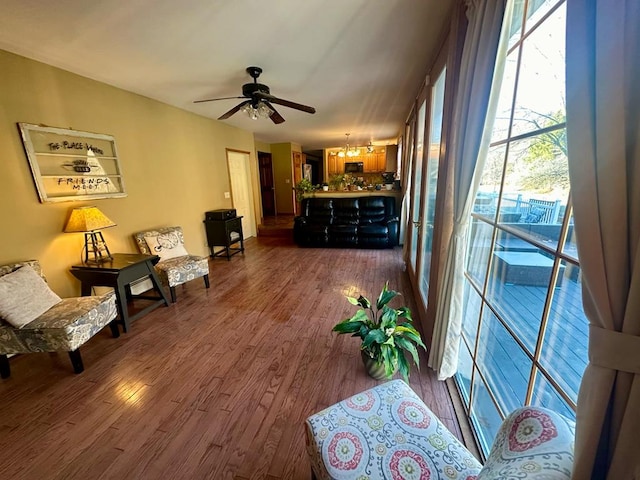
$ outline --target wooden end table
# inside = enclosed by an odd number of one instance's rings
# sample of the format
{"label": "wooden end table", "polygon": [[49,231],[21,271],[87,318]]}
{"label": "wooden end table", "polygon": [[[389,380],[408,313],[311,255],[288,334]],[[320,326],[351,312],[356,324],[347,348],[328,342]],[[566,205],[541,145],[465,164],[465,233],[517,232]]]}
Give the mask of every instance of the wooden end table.
{"label": "wooden end table", "polygon": [[[90,296],[92,287],[97,286],[104,286],[114,288],[117,300],[117,305],[119,317],[118,323],[122,325],[124,333],[128,332],[131,322],[163,304],[168,307],[169,302],[156,274],[154,266],[161,258],[156,255],[131,254],[115,253],[112,260],[97,264],[82,264],[72,266],[70,272],[81,281],[81,296]],[[132,295],[130,284],[135,281],[146,277],[150,278],[157,296]],[[132,315],[129,314],[129,303],[137,299],[150,300],[154,302]]]}

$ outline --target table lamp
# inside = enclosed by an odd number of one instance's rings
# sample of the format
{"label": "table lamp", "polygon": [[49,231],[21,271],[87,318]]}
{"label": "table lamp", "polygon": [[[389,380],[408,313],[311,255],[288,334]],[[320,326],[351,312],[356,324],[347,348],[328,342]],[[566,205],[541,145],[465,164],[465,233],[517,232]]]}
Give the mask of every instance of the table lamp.
{"label": "table lamp", "polygon": [[[115,226],[116,224],[102,213],[96,206],[84,206],[73,209],[64,229],[64,233],[81,232],[85,233],[84,260],[85,263],[101,263],[112,259],[112,258],[102,234],[99,230],[106,228]],[[89,258],[90,252],[93,257]]]}

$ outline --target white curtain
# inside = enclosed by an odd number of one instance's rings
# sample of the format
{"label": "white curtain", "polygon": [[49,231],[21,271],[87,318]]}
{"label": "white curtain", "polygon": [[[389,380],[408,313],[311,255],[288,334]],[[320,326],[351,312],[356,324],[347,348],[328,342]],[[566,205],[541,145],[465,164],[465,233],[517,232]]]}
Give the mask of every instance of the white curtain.
{"label": "white curtain", "polygon": [[589,359],[578,396],[576,446],[573,479],[640,479],[640,451],[637,438],[640,431],[640,0],[567,0],[567,140],[575,229],[582,272],[583,304],[590,324]]}
{"label": "white curtain", "polygon": [[498,1],[468,0],[467,5],[467,15],[469,22],[463,49],[459,82],[454,106],[449,158],[453,165],[453,229],[450,239],[444,239],[443,244],[448,244],[446,261],[441,287],[438,294],[436,315],[429,359],[429,364],[438,374],[438,378],[443,380],[456,373],[462,320],[463,272],[466,253],[469,218],[476,194],[489,144],[493,120],[504,70],[512,2]]}

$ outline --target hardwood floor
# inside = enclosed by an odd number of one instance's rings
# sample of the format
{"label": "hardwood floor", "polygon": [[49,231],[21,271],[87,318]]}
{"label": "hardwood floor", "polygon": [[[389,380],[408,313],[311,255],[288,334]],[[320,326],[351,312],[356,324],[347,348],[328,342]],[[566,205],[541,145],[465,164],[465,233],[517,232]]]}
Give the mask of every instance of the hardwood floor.
{"label": "hardwood floor", "polygon": [[[306,416],[377,383],[363,372],[356,339],[331,333],[331,328],[337,321],[351,315],[354,309],[343,296],[361,293],[374,299],[387,278],[391,287],[404,293],[403,303],[414,306],[407,275],[403,272],[400,247],[393,250],[301,249],[275,238],[248,239],[244,255],[211,261],[211,288],[207,291],[200,280],[178,288],[178,303],[156,310],[133,323],[130,333],[112,339],[108,327],[81,348],[86,372],[74,375],[66,353],[24,355],[11,359],[12,377],[0,382],[0,479],[309,479],[311,470],[306,456],[303,423]],[[462,437],[445,384],[437,381],[422,355],[422,372],[412,369],[411,386],[458,437]]]}

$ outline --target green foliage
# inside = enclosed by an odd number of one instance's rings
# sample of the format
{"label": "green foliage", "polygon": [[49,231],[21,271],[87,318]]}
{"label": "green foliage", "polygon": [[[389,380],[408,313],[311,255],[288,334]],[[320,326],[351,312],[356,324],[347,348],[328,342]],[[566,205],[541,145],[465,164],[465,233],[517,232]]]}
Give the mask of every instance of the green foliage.
{"label": "green foliage", "polygon": [[371,358],[384,365],[386,375],[389,379],[397,369],[408,383],[410,366],[405,357],[405,352],[409,353],[415,364],[419,369],[418,345],[426,350],[419,333],[412,324],[413,320],[410,309],[404,306],[397,308],[388,307],[388,303],[394,298],[401,294],[388,288],[388,282],[386,282],[374,305],[365,297],[361,295],[357,298],[347,296],[347,300],[353,305],[360,307],[352,317],[345,319],[334,326],[332,330],[340,334],[350,334],[361,339],[361,350]]}
{"label": "green foliage", "polygon": [[333,187],[334,190],[341,190],[345,181],[345,174],[333,174],[335,175],[331,175],[328,182],[330,187]]}
{"label": "green foliage", "polygon": [[296,197],[297,201],[301,201],[306,193],[312,193],[316,188],[310,181],[304,178],[296,184],[294,188],[296,192]]}

